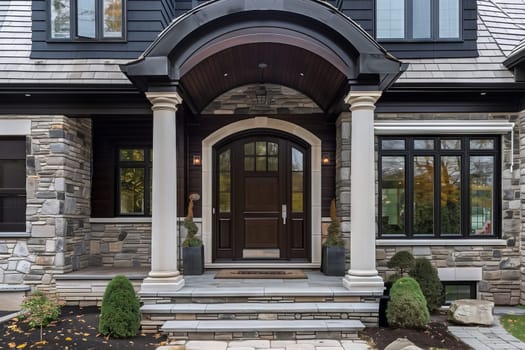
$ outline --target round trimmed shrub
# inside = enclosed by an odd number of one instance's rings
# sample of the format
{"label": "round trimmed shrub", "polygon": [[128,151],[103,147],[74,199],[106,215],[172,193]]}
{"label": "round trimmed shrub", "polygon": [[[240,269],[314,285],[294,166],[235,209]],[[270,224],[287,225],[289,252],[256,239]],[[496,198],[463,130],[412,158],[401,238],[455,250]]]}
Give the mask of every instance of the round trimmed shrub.
{"label": "round trimmed shrub", "polygon": [[437,310],[444,303],[444,293],[442,284],[438,276],[437,270],[427,258],[423,258],[416,259],[414,268],[409,273],[410,276],[417,280],[424,296],[425,296],[427,302],[427,306],[430,312]]}
{"label": "round trimmed shrub", "polygon": [[103,335],[118,338],[132,337],[136,335],[140,327],[140,304],[132,285],[128,278],[124,276],[116,276],[108,285],[105,291],[102,303],[101,312],[99,323],[99,332]]}
{"label": "round trimmed shrub", "polygon": [[426,301],[417,281],[410,277],[403,277],[395,282],[390,291],[390,299],[386,313],[388,322],[392,327],[411,328],[424,328],[429,321],[429,314]]}
{"label": "round trimmed shrub", "polygon": [[404,273],[410,270],[414,267],[415,261],[414,257],[410,252],[406,251],[399,251],[388,261],[387,266],[390,268],[395,268],[399,269],[399,275],[402,277]]}

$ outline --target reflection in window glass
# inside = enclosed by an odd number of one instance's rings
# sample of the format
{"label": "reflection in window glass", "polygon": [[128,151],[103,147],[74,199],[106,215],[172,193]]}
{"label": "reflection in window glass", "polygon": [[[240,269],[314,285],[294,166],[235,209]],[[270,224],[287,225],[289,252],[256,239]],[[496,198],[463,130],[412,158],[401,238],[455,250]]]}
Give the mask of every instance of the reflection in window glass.
{"label": "reflection in window glass", "polygon": [[121,161],[144,161],[144,149],[121,149],[120,152],[119,156]]}
{"label": "reflection in window glass", "polygon": [[244,154],[247,155],[254,155],[255,151],[255,145],[252,141],[252,143],[246,143],[244,146]]}
{"label": "reflection in window glass", "polygon": [[278,171],[278,144],[273,142],[259,141],[244,144],[244,171]]}
{"label": "reflection in window glass", "polygon": [[104,28],[103,35],[106,38],[118,38],[122,37],[122,0],[104,0],[104,11],[103,30]]}
{"label": "reflection in window glass", "polygon": [[256,157],[256,171],[266,171],[266,162],[267,158],[264,156],[262,157]]}
{"label": "reflection in window glass", "polygon": [[386,139],[388,140],[383,140],[381,141],[381,145],[383,150],[404,150],[405,148],[405,140],[390,140]]}
{"label": "reflection in window glass", "polygon": [[382,232],[385,234],[401,234],[405,233],[405,188],[404,180],[405,178],[405,161],[404,157],[400,157],[382,156],[381,174],[382,180],[381,198],[382,204],[381,211],[381,218]]}
{"label": "reflection in window glass", "polygon": [[418,39],[427,39],[431,37],[431,0],[414,0],[413,3],[413,24],[412,28],[413,32],[413,38]]}
{"label": "reflection in window glass", "polygon": [[297,149],[293,148],[292,149],[292,171],[303,171],[303,153]]}
{"label": "reflection in window glass", "polygon": [[413,204],[414,209],[413,226],[414,234],[433,234],[434,230],[433,220],[434,210],[434,157],[430,156],[416,156],[414,159],[414,176],[413,181],[414,185]]}
{"label": "reflection in window glass", "polygon": [[439,38],[459,38],[459,0],[439,0]]}
{"label": "reflection in window glass", "polygon": [[492,139],[472,139],[474,140],[470,140],[470,149],[475,150],[490,150],[494,149],[494,140]]}
{"label": "reflection in window glass", "polygon": [[277,143],[269,142],[268,145],[268,155],[272,156],[276,156],[278,153],[278,145]]}
{"label": "reflection in window glass", "polygon": [[144,198],[145,172],[144,168],[120,168],[120,208],[121,214],[144,214],[145,203]]}
{"label": "reflection in window glass", "polygon": [[461,148],[461,140],[457,139],[444,139],[446,140],[441,140],[441,149],[446,150],[460,150]]}
{"label": "reflection in window glass", "polygon": [[377,0],[376,2],[377,34],[377,38],[381,39],[396,38],[405,38],[405,11],[404,0]]}
{"label": "reflection in window glass", "polygon": [[268,171],[277,171],[278,169],[278,158],[276,157],[268,157]]}
{"label": "reflection in window glass", "polygon": [[266,142],[256,142],[256,154],[261,156],[265,156],[267,154],[266,147]]}
{"label": "reflection in window glass", "polygon": [[492,156],[470,156],[470,197],[471,235],[489,235],[493,233],[492,228],[493,189],[494,159]]}
{"label": "reflection in window glass", "polygon": [[414,149],[419,150],[430,150],[434,149],[434,140],[430,139],[417,139],[419,140],[414,140]]}
{"label": "reflection in window glass", "polygon": [[219,211],[223,213],[229,213],[231,210],[231,151],[228,149],[219,154],[219,160]]}
{"label": "reflection in window glass", "polygon": [[26,179],[25,175],[26,171],[26,163],[25,159],[2,159],[0,162],[0,188],[11,189],[19,188],[20,189],[25,189],[26,185]]}
{"label": "reflection in window glass", "polygon": [[70,0],[51,0],[51,37],[54,39],[65,39],[70,38]]}
{"label": "reflection in window glass", "polygon": [[303,152],[293,147],[292,148],[292,212],[304,212],[304,187],[303,189],[304,181],[304,159]]}
{"label": "reflection in window glass", "polygon": [[441,232],[445,234],[461,234],[461,157],[457,156],[441,156],[441,195],[440,199],[441,203]]}
{"label": "reflection in window glass", "polygon": [[451,304],[453,301],[463,299],[476,299],[476,282],[443,282],[443,284],[445,295],[445,304]]}
{"label": "reflection in window glass", "polygon": [[96,38],[96,7],[95,0],[77,0],[77,33],[79,37],[92,38]]}

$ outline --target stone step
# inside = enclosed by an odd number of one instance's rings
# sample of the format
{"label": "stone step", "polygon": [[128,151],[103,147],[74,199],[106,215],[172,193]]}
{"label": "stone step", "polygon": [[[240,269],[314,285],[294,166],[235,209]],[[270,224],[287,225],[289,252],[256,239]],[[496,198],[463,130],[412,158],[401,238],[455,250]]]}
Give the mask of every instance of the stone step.
{"label": "stone step", "polygon": [[154,304],[142,306],[141,311],[144,314],[218,314],[216,313],[227,314],[258,313],[378,313],[379,303],[350,303],[322,302],[320,303],[238,303],[198,304],[194,303],[188,304]]}
{"label": "stone step", "polygon": [[361,321],[357,320],[218,320],[180,321],[166,321],[160,330],[167,334],[170,341],[195,339],[204,340],[262,339],[281,340],[318,339],[358,339],[358,332],[365,327]]}

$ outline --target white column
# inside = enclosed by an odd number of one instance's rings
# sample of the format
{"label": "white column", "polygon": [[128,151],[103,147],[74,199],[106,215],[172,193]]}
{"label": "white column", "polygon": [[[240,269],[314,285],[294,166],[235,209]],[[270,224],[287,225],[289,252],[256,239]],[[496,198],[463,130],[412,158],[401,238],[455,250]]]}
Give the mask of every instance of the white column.
{"label": "white column", "polygon": [[170,291],[175,291],[184,286],[184,280],[178,269],[178,255],[177,200],[177,180],[176,137],[176,117],[177,105],[183,101],[177,92],[173,92],[145,93],[152,104],[153,116],[153,142],[152,217],[151,250],[151,270],[148,277],[144,280],[140,291],[144,293]]}
{"label": "white column", "polygon": [[375,177],[374,128],[374,117],[375,103],[382,93],[378,91],[351,91],[344,101],[349,104],[352,113],[351,132],[351,205],[350,268],[343,280],[344,287],[356,292],[376,294],[382,294],[384,284],[376,269],[375,250]]}

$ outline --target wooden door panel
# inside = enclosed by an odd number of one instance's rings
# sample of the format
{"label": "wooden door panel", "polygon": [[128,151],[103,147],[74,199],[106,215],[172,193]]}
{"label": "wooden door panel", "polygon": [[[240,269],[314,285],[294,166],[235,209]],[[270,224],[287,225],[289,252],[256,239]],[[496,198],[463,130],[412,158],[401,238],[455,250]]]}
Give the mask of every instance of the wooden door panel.
{"label": "wooden door panel", "polygon": [[245,248],[251,249],[252,248],[279,248],[279,243],[278,239],[279,235],[279,219],[270,217],[268,218],[262,218],[245,218],[244,224],[245,240]]}
{"label": "wooden door panel", "polygon": [[244,178],[244,213],[253,212],[265,212],[274,214],[279,213],[280,206],[278,186],[278,177],[268,177],[254,176]]}
{"label": "wooden door panel", "polygon": [[218,227],[219,228],[218,237],[218,248],[221,249],[232,249],[232,238],[231,221],[228,217],[224,219],[220,219]]}
{"label": "wooden door panel", "polygon": [[304,220],[301,218],[293,218],[291,221],[291,235],[292,239],[291,244],[292,249],[301,249],[305,247],[304,236]]}

